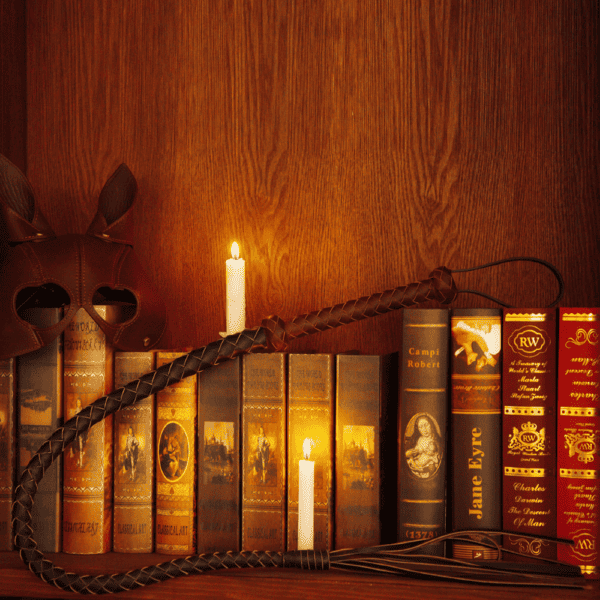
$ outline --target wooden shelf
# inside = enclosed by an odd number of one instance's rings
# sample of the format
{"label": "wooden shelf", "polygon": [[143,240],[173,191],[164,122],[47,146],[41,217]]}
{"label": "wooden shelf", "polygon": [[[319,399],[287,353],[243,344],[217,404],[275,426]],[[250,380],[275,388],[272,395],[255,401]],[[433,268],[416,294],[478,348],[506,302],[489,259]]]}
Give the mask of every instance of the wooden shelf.
{"label": "wooden shelf", "polygon": [[[345,600],[366,600],[378,598],[390,598],[406,600],[431,600],[441,598],[445,600],[463,600],[467,596],[485,600],[521,600],[525,594],[529,600],[596,600],[600,595],[600,581],[588,581],[584,590],[557,588],[527,588],[515,586],[489,586],[427,581],[389,576],[375,576],[337,572],[304,572],[288,569],[242,569],[234,571],[224,571],[175,579],[119,594],[118,598],[163,600],[167,597],[188,598],[208,598],[278,600],[341,598]],[[59,590],[39,579],[28,571],[16,551],[0,553],[0,597],[25,595],[29,598],[75,598],[84,596]],[[120,572],[166,561],[170,558],[162,555],[127,555],[111,553],[97,556],[47,555],[55,564],[73,572],[92,574]]]}

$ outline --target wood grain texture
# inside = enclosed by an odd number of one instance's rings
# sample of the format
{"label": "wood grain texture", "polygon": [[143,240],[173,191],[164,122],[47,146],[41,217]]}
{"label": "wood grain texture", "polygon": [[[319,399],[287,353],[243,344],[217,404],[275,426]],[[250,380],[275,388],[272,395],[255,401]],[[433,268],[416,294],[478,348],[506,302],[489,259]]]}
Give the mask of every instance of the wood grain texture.
{"label": "wood grain texture", "polygon": [[[40,205],[57,233],[84,232],[92,218],[101,186],[120,162],[125,161],[139,181],[134,248],[170,306],[170,326],[162,347],[197,347],[214,340],[225,326],[225,264],[232,241],[238,240],[247,265],[248,327],[271,313],[287,318],[426,277],[439,264],[458,269],[509,256],[533,255],[554,262],[565,276],[567,291],[562,305],[597,305],[600,301],[598,269],[600,217],[598,165],[598,12],[595,0],[370,1],[167,0],[163,1],[39,0],[27,4],[28,173]],[[515,265],[457,277],[460,286],[486,290],[516,305],[544,305],[555,296],[551,276],[538,266]],[[293,350],[388,352],[399,349],[400,316],[392,314],[294,342]],[[490,306],[486,300],[463,296],[456,306]]]}
{"label": "wood grain texture", "polygon": [[25,25],[26,19],[25,0],[0,0],[0,152],[7,157],[22,170],[26,170],[26,32]]}
{"label": "wood grain texture", "polygon": [[[600,589],[599,582],[588,582],[584,590],[529,588],[502,586],[467,585],[410,579],[391,576],[352,574],[338,571],[306,572],[290,569],[269,569],[260,568],[223,571],[196,576],[183,577],[119,594],[115,598],[164,600],[165,596],[181,599],[277,600],[286,599],[292,600],[344,598],[348,600],[374,600],[388,598],[407,600],[439,600],[441,588],[445,600],[463,600],[467,597],[482,598],[489,600],[521,600],[526,593],[528,600],[596,600]],[[26,585],[28,598],[90,598],[85,595],[64,592],[42,581],[27,571],[16,552],[0,554],[0,561],[3,584],[0,597],[8,590],[22,589]],[[91,557],[87,556],[47,555],[58,565],[69,571],[97,574],[122,571],[124,556],[115,553]],[[134,569],[168,560],[164,555],[133,555],[126,556],[127,566]]]}

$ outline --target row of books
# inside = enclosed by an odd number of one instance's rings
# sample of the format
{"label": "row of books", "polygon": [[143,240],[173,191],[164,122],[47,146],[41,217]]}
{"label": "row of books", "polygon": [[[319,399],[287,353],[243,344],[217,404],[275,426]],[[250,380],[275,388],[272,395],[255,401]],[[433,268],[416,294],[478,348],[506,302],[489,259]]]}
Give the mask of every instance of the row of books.
{"label": "row of books", "polygon": [[[598,534],[600,486],[600,374],[598,338],[599,309],[414,309],[403,310],[403,334],[396,353],[390,355],[266,353],[249,354],[183,380],[95,425],[88,433],[79,435],[43,479],[34,502],[34,534],[41,550],[77,553],[123,552],[185,554],[244,549],[295,550],[298,546],[300,468],[302,461],[312,461],[314,500],[314,549],[358,547],[396,541],[434,539],[448,530],[504,529],[515,533],[502,540],[505,547],[523,555],[557,558],[580,566],[588,576],[599,576]],[[12,481],[55,427],[104,394],[181,355],[175,352],[111,352],[95,322],[82,310],[55,345],[4,363],[0,376],[0,454],[9,458],[0,467],[0,538],[6,550],[11,548],[9,509]],[[487,546],[455,543],[451,550],[455,557],[488,560],[497,554]],[[558,550],[542,536],[573,539],[575,545]],[[50,309],[38,309],[31,319],[56,320]],[[443,543],[427,551],[444,553]],[[520,534],[541,536],[534,541]]]}

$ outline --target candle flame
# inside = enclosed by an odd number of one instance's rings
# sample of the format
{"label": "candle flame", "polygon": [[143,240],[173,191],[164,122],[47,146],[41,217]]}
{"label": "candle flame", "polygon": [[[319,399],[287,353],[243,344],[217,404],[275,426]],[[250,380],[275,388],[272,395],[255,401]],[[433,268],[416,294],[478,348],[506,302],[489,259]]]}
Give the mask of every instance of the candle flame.
{"label": "candle flame", "polygon": [[311,451],[315,444],[313,440],[309,438],[308,438],[304,440],[303,445],[303,453],[305,460],[309,460]]}
{"label": "candle flame", "polygon": [[238,260],[239,258],[239,245],[236,243],[238,242],[233,242],[231,249],[231,252],[233,259]]}

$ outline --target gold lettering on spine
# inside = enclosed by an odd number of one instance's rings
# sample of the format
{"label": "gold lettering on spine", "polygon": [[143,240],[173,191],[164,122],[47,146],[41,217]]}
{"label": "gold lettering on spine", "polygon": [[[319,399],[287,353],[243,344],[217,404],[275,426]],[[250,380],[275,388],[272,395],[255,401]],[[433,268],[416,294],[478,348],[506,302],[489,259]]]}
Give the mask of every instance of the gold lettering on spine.
{"label": "gold lettering on spine", "polygon": [[[474,516],[480,521],[483,516],[483,478],[479,475],[474,475],[472,479],[472,506],[469,510],[469,515]],[[483,465],[482,460],[485,453],[481,450],[482,442],[481,438],[482,432],[478,427],[472,428],[472,455],[468,460],[468,468],[481,470]]]}

